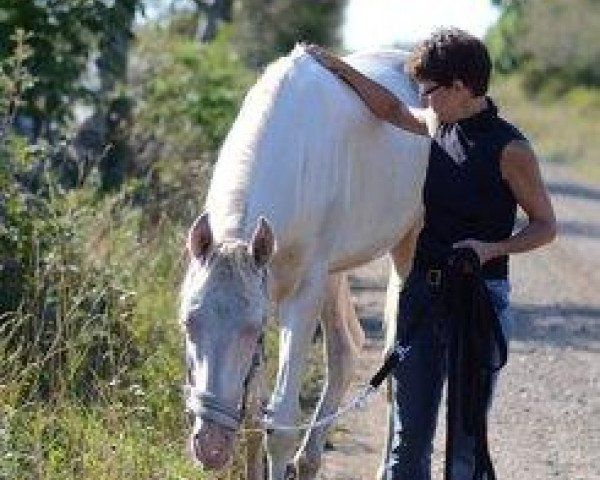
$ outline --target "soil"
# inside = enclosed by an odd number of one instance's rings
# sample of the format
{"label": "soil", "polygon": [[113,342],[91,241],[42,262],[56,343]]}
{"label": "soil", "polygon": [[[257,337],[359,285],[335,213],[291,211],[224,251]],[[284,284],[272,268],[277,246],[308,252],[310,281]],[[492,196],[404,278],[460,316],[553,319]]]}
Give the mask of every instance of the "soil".
{"label": "soil", "polygon": [[[600,480],[600,186],[575,180],[566,168],[551,164],[543,164],[543,173],[553,200],[559,224],[559,236],[553,244],[534,252],[513,257],[511,261],[512,295],[514,326],[510,343],[509,363],[502,372],[488,424],[490,448],[498,479],[559,480]],[[386,402],[383,387],[371,401],[366,410],[351,412],[339,422],[331,436],[319,478],[328,480],[375,479],[386,431]],[[348,394],[349,398],[368,380],[380,364],[383,344],[382,319],[388,267],[386,259],[380,259],[353,272],[351,282],[356,307],[367,336],[367,342],[361,354],[355,380]],[[433,456],[433,479],[442,480],[445,408],[441,408]]]}

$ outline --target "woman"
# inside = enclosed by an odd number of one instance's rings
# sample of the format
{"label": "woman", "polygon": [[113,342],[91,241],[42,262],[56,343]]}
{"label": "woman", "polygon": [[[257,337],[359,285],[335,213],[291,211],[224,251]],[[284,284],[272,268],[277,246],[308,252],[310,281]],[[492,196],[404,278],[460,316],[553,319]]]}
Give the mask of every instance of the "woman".
{"label": "woman", "polygon": [[[309,54],[351,86],[378,118],[413,133],[432,136],[432,144],[423,196],[425,208],[424,226],[418,237],[412,269],[404,284],[399,303],[399,334],[412,345],[409,355],[396,369],[392,379],[394,420],[392,444],[386,468],[386,478],[408,480],[431,479],[431,452],[442,388],[448,365],[447,346],[443,309],[438,308],[437,295],[444,280],[443,265],[450,251],[458,247],[469,247],[475,251],[481,263],[481,271],[506,338],[510,332],[508,256],[537,248],[553,240],[556,233],[556,220],[548,194],[541,177],[537,159],[531,147],[519,130],[499,116],[495,105],[487,95],[491,66],[488,50],[480,40],[459,29],[442,29],[414,49],[405,65],[407,72],[418,85],[420,96],[427,105],[425,109],[408,108],[385,88],[372,81],[335,56],[316,46],[308,47]],[[461,430],[462,422],[452,422],[459,426],[452,436],[452,469],[446,474],[453,480],[471,480],[475,464],[474,439]],[[513,235],[517,204],[527,215],[527,224]],[[492,386],[487,394],[489,405],[493,391]]]}

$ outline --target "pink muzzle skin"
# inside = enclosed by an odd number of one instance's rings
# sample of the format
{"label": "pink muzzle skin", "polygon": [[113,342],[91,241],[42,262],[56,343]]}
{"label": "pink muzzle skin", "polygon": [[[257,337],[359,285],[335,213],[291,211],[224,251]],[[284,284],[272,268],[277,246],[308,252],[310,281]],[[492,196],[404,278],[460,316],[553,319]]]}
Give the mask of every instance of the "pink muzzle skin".
{"label": "pink muzzle skin", "polygon": [[205,421],[199,431],[191,436],[191,447],[194,458],[207,470],[220,470],[227,464],[232,455],[235,432],[210,421]]}

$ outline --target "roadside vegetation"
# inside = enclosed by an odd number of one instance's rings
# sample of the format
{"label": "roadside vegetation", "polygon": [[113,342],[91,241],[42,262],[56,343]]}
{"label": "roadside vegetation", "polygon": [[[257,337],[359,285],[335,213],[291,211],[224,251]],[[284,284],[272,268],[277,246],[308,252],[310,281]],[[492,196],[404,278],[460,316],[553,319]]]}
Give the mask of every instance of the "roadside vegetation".
{"label": "roadside vegetation", "polygon": [[600,4],[593,0],[559,0],[552,2],[541,0],[513,0],[509,2],[495,0],[494,3],[504,5],[503,13],[498,23],[489,33],[486,40],[491,51],[497,75],[493,93],[505,111],[530,137],[541,156],[546,159],[572,166],[577,174],[589,181],[600,182],[600,164],[597,153],[600,146],[600,78],[600,32],[596,26],[600,24]]}
{"label": "roadside vegetation", "polygon": [[[342,1],[296,3],[289,0],[233,2],[233,14],[220,19],[214,32],[205,27],[202,0],[164,13],[158,20],[135,26],[135,14],[152,3],[139,0],[38,2],[31,0],[8,0],[0,5],[0,479],[208,479],[191,463],[185,450],[189,426],[182,402],[183,356],[177,313],[177,293],[187,259],[183,246],[187,227],[200,210],[218,150],[246,92],[264,66],[302,39],[339,49],[336,27],[340,24]],[[539,62],[544,50],[522,49],[517,42],[528,40],[522,20],[533,15],[519,2],[511,2],[493,37],[495,57],[502,74],[494,89],[499,102],[533,139],[545,158],[574,165],[583,175],[600,180],[596,151],[600,109],[597,52],[589,50],[596,63],[582,60],[565,75],[562,67]],[[311,362],[302,401],[307,405],[315,402],[322,371]],[[591,9],[586,18],[598,11],[597,1],[557,2]],[[275,334],[270,331],[267,349],[271,358],[275,357]],[[542,12],[546,2],[530,0]],[[240,465],[236,464],[231,478],[239,478]],[[321,356],[316,342],[313,358]],[[579,38],[575,28],[568,38]]]}
{"label": "roadside vegetation", "polygon": [[524,80],[522,75],[516,74],[499,78],[492,86],[492,94],[505,114],[527,134],[540,158],[572,167],[575,174],[589,182],[600,183],[600,161],[598,157],[600,146],[600,94],[599,88],[581,87],[573,88],[567,93],[553,100],[539,96],[529,95],[523,87]]}
{"label": "roadside vegetation", "polygon": [[[185,9],[131,31],[126,14],[135,2],[109,2],[72,2],[54,3],[15,2],[0,7],[2,46],[0,60],[0,479],[204,479],[186,452],[190,424],[182,408],[183,346],[177,314],[178,291],[187,259],[184,247],[186,230],[201,208],[217,152],[245,94],[265,63],[279,54],[287,45],[262,43],[260,53],[247,63],[243,49],[253,48],[254,42],[240,42],[241,32],[257,28],[245,17],[243,26],[223,25],[209,42],[201,43],[195,37],[198,13]],[[86,79],[86,58],[105,49],[116,55],[106,39],[119,28],[136,36],[127,49],[127,71],[100,72],[100,87]],[[315,32],[323,22],[322,7],[302,6],[305,24],[318,13]],[[80,24],[62,32],[54,28],[70,13]],[[50,54],[64,59],[64,72],[47,60]],[[93,112],[83,123],[75,117],[82,106]],[[277,40],[290,42],[294,29],[277,33]],[[240,478],[242,466],[236,459],[231,478]],[[271,333],[269,350],[274,351],[275,336]],[[263,11],[261,21],[273,19]],[[55,99],[69,99],[70,106]],[[35,25],[36,33],[25,30]]]}

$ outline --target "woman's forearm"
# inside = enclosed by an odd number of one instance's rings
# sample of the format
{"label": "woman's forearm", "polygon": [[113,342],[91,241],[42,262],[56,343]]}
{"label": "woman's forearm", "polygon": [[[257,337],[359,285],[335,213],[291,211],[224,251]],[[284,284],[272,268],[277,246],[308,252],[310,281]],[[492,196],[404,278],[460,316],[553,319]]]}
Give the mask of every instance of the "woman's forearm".
{"label": "woman's forearm", "polygon": [[420,134],[427,134],[426,126],[412,114],[406,105],[385,87],[366,76],[341,59],[318,47],[312,46],[307,50],[316,60],[350,86],[357,94],[376,117],[401,128]]}
{"label": "woman's forearm", "polygon": [[540,220],[531,220],[530,223],[514,235],[505,240],[497,242],[487,242],[474,239],[468,239],[458,242],[453,245],[454,248],[468,247],[473,249],[477,254],[482,264],[486,263],[490,260],[498,257],[513,254],[527,252],[551,242],[556,237],[556,224],[554,219]]}
{"label": "woman's forearm", "polygon": [[408,108],[392,93],[388,89],[369,78],[341,60],[338,59],[331,71],[353,88],[370,110],[380,119],[389,122],[394,120],[400,114]]}
{"label": "woman's forearm", "polygon": [[551,242],[556,237],[556,226],[555,222],[551,221],[534,220],[508,239],[498,242],[494,244],[494,256],[500,256],[513,254],[527,252]]}

